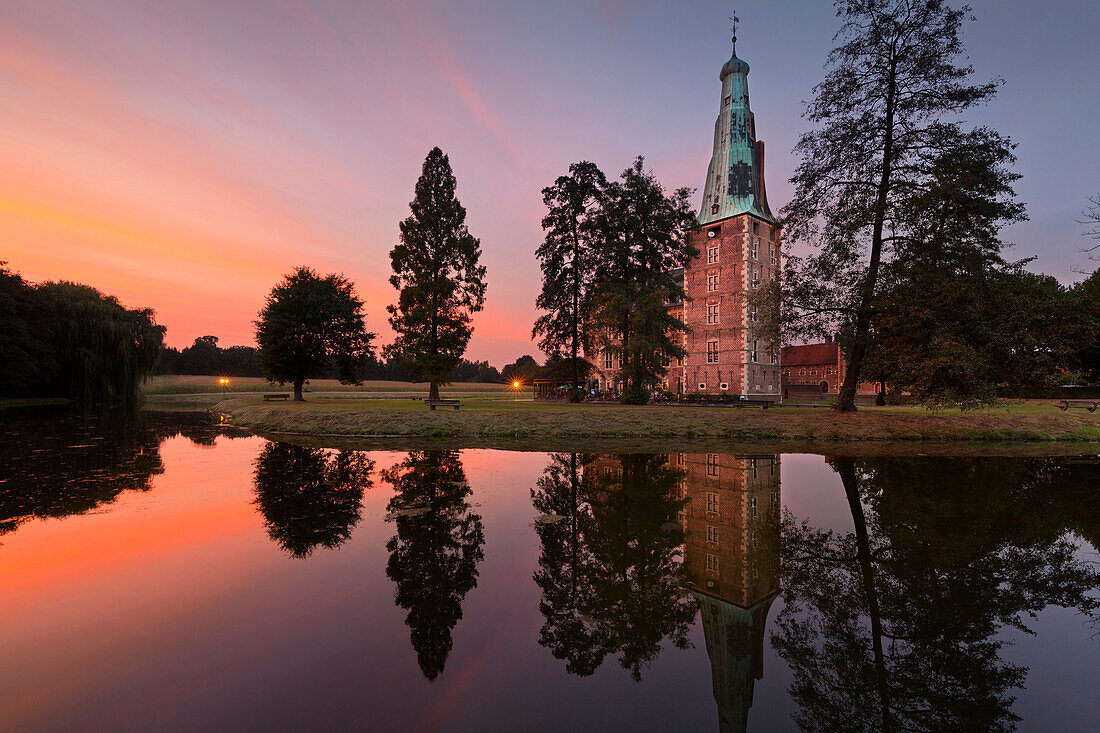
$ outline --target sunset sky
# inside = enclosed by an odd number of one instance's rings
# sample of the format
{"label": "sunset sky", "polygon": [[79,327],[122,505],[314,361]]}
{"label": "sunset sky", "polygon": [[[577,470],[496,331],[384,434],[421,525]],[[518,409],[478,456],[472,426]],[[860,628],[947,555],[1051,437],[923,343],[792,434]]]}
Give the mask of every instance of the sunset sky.
{"label": "sunset sky", "polygon": [[[384,307],[394,299],[388,258],[427,150],[437,144],[450,156],[471,232],[482,240],[489,289],[467,356],[501,365],[535,349],[529,339],[540,275],[534,253],[541,239],[541,190],[574,161],[588,158],[615,175],[641,153],[667,187],[703,185],[719,100],[718,72],[729,51],[728,2],[501,1],[191,2],[0,0],[0,259],[29,280],[70,279],[94,285],[131,306],[153,307],[175,347],[212,333],[225,345],[252,343],[253,321],[267,291],[281,275],[300,263],[350,276],[367,302],[368,326],[389,342]],[[1078,219],[1088,196],[1100,192],[1100,95],[1096,43],[1100,4],[1093,0],[971,1],[978,21],[967,26],[964,38],[979,79],[1001,76],[1006,82],[996,100],[968,118],[994,127],[1018,142],[1019,191],[1032,219],[1009,230],[1016,257],[1037,256],[1031,268],[1073,283],[1087,267]],[[767,143],[767,186],[773,209],[787,203],[796,136],[807,127],[800,108],[818,79],[837,24],[827,0],[740,2],[739,55],[751,65],[750,89],[758,136]]]}

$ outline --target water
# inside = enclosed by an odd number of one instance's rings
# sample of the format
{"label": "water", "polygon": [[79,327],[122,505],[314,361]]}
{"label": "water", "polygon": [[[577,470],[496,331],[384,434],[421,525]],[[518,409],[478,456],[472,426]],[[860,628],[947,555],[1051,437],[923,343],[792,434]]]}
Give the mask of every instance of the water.
{"label": "water", "polygon": [[342,451],[300,447],[209,426],[194,416],[148,414],[126,421],[92,422],[4,415],[0,431],[0,679],[0,730],[368,730],[452,731],[992,729],[1095,730],[1099,719],[1100,625],[1097,621],[1100,465],[1094,457],[1044,458],[847,457],[755,454],[582,455],[491,451]]}

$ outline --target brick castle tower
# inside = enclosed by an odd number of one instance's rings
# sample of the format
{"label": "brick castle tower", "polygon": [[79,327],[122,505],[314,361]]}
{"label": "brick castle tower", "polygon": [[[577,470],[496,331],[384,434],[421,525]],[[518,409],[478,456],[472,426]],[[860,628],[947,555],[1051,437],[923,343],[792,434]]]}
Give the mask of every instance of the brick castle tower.
{"label": "brick castle tower", "polygon": [[690,300],[671,306],[690,329],[684,344],[688,355],[679,363],[670,365],[665,387],[673,392],[728,393],[780,400],[780,358],[756,334],[757,314],[747,301],[748,294],[780,272],[780,228],[769,208],[764,188],[764,143],[756,139],[754,116],[749,106],[748,64],[737,57],[734,38],[734,53],[721,69],[722,92],[719,114],[715,124],[713,148],[698,219],[698,228],[689,234],[689,240],[700,253],[684,270],[684,287]]}

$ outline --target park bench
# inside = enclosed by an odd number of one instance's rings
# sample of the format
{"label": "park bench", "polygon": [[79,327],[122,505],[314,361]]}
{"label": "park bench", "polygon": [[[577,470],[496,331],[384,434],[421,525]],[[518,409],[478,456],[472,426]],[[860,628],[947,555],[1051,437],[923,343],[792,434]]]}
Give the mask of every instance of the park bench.
{"label": "park bench", "polygon": [[770,400],[743,399],[734,404],[739,408],[748,407],[759,408],[765,410],[774,406],[774,403]]}
{"label": "park bench", "polygon": [[275,400],[281,400],[285,401],[289,399],[290,394],[286,393],[267,393],[263,395],[264,401]]}
{"label": "park bench", "polygon": [[459,410],[461,405],[460,401],[456,399],[446,399],[430,400],[423,400],[430,410],[434,411],[437,406],[444,407],[453,407],[454,410]]}
{"label": "park bench", "polygon": [[1064,412],[1070,408],[1082,408],[1086,409],[1091,413],[1096,411],[1100,401],[1092,400],[1062,400],[1058,405],[1060,409]]}

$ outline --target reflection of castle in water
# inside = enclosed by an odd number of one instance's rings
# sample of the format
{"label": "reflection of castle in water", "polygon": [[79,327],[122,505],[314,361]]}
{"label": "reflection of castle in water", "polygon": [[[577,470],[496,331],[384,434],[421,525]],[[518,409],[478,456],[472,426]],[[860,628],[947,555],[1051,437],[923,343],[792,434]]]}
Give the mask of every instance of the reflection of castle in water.
{"label": "reflection of castle in water", "polygon": [[764,631],[769,609],[779,590],[779,518],[780,462],[778,456],[740,456],[716,454],[673,454],[668,463],[683,472],[680,491],[686,503],[679,516],[685,531],[684,559],[687,575],[699,604],[707,651],[711,662],[713,693],[718,707],[720,731],[745,731],[755,682],[763,676]]}

